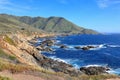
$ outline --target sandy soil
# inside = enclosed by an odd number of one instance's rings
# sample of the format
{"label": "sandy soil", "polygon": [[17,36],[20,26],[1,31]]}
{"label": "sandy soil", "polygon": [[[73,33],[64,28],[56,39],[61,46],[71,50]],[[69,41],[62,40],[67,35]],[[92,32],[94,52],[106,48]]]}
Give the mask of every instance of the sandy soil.
{"label": "sandy soil", "polygon": [[8,77],[14,80],[45,80],[37,76],[29,75],[22,73],[13,74],[8,71],[2,71],[1,73],[0,71],[0,75],[3,76]]}
{"label": "sandy soil", "polygon": [[106,79],[109,80],[120,80],[120,78],[115,78],[113,79]]}

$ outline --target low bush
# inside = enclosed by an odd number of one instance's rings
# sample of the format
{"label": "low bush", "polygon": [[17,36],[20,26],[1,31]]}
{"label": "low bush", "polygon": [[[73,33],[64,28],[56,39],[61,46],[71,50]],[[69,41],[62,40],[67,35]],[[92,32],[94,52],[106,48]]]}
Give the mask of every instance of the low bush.
{"label": "low bush", "polygon": [[0,80],[13,80],[7,77],[0,76]]}

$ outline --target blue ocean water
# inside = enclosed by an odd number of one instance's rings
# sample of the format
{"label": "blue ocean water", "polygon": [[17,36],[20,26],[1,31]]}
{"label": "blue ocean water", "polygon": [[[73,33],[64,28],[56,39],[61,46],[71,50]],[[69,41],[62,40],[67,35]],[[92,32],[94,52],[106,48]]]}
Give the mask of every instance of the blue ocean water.
{"label": "blue ocean water", "polygon": [[[112,70],[110,71],[111,73],[120,74],[120,34],[109,34],[107,35],[72,35],[63,37],[59,36],[60,37],[55,37],[55,38],[58,42],[60,44],[64,44],[68,46],[70,48],[64,49],[63,49],[53,46],[54,50],[55,50],[53,54],[46,52],[42,53],[45,55],[51,58],[63,61],[73,65],[74,67],[79,68],[83,66],[94,65],[101,65],[110,67]],[[88,50],[75,49],[74,46],[84,46],[87,45],[94,45],[99,47],[94,49]]]}

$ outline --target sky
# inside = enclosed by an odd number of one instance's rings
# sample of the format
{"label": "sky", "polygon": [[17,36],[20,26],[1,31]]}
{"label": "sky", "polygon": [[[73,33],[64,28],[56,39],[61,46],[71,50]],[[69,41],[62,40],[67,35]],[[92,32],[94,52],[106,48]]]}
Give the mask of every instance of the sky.
{"label": "sky", "polygon": [[59,17],[63,17],[77,25],[80,26],[91,29],[97,30],[99,32],[116,33],[120,33],[120,0],[0,0],[0,13],[5,13],[20,16],[30,16],[34,17],[36,16],[47,17],[54,16]]}

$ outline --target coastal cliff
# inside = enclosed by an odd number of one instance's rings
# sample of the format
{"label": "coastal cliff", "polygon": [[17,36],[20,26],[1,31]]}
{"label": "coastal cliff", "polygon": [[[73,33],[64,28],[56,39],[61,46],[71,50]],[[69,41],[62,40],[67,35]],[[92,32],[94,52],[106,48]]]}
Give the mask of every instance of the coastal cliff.
{"label": "coastal cliff", "polygon": [[[8,69],[7,67],[6,70],[9,70],[16,73],[16,72],[30,70],[37,70],[41,72],[46,72],[54,74],[57,72],[59,72],[75,76],[78,75],[79,75],[79,70],[78,72],[75,68],[68,64],[61,62],[55,61],[49,58],[48,58],[40,53],[40,51],[39,51],[33,46],[29,43],[29,39],[30,41],[33,37],[34,36],[29,36],[29,37],[25,35],[18,33],[14,34],[9,34],[1,35],[0,38],[0,48],[2,52],[0,52],[0,54],[6,54],[10,56],[14,56],[15,58],[15,60],[11,60],[8,58],[7,57],[5,58],[2,56],[1,55],[1,60],[4,60],[9,63],[10,61],[11,63],[10,65],[26,66],[26,68],[24,69],[16,70],[18,69],[14,70],[13,68],[11,69],[8,65]],[[43,37],[43,35],[40,36]],[[47,34],[46,36],[48,36]],[[26,69],[27,68],[29,69]]]}
{"label": "coastal cliff", "polygon": [[[61,62],[54,60],[53,60],[41,54],[41,51],[38,51],[35,46],[34,46],[29,43],[31,40],[36,38],[36,36],[35,34],[30,36],[27,35],[19,32],[18,33],[12,34],[4,34],[0,35],[0,54],[3,54],[0,57],[0,63],[2,66],[0,69],[2,71],[4,71],[0,73],[3,74],[5,73],[4,70],[10,71],[6,73],[12,72],[11,74],[15,75],[16,73],[23,74],[23,71],[25,75],[28,74],[33,76],[35,75],[39,76],[39,79],[42,80],[61,80],[70,80],[68,79],[75,80],[83,80],[86,76],[86,79],[84,80],[90,80],[88,79],[92,77],[89,77],[83,73],[79,70],[75,69],[72,65],[64,63],[65,62]],[[52,36],[53,36],[53,34],[45,35],[41,34],[43,35],[39,35],[39,37]],[[113,78],[115,77],[117,77],[113,75],[112,76],[108,76]],[[101,75],[100,79],[104,78],[103,77],[103,75]],[[107,76],[109,75],[104,75],[105,78],[109,77]],[[55,79],[51,78],[54,77]],[[86,71],[83,69],[82,69],[82,70]],[[94,78],[96,77],[95,75]],[[50,79],[45,79],[48,78]],[[38,35],[37,36],[38,38]],[[9,57],[6,57],[7,56]],[[45,76],[46,75],[48,76]],[[84,77],[83,76],[84,74]]]}
{"label": "coastal cliff", "polygon": [[[50,46],[55,42],[51,40],[49,40],[43,41],[41,45],[36,47],[32,44],[37,43],[37,38],[41,38],[45,37],[48,38],[52,36],[63,35],[61,36],[66,36],[72,34],[98,34],[98,32],[80,27],[65,19],[60,17],[50,17],[48,18],[36,17],[20,16],[22,17],[18,16],[4,14],[0,14],[0,80],[4,80],[5,79],[9,80],[9,78],[5,78],[8,77],[9,77],[13,79],[14,80],[28,80],[26,79],[33,80],[102,80],[100,79],[104,80],[108,78],[119,78],[115,75],[112,75],[105,72],[107,68],[101,67],[88,67],[90,68],[82,67],[81,69],[77,69],[71,65],[63,62],[62,61],[54,60],[45,56],[46,55],[41,54],[42,51],[52,51],[52,49],[48,47]],[[94,48],[94,46],[88,46],[81,48],[84,50],[88,50],[92,48]],[[61,48],[65,48],[68,46],[61,45],[57,45]],[[77,49],[80,49],[80,48],[79,46],[74,47]],[[4,76],[6,76],[5,77],[1,77]]]}

